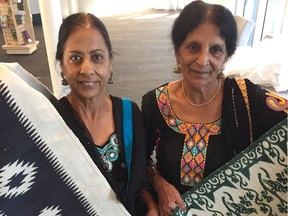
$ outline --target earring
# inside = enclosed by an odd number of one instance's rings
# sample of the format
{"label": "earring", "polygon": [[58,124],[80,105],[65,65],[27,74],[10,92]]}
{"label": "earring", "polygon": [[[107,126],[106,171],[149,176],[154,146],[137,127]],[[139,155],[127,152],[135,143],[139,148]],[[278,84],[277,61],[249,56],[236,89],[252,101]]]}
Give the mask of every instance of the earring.
{"label": "earring", "polygon": [[61,84],[64,86],[68,86],[69,85],[63,73],[64,72],[59,73],[61,74],[61,79],[62,77]]}
{"label": "earring", "polygon": [[113,84],[114,83],[113,76],[113,71],[111,69],[109,80],[108,79],[108,84]]}
{"label": "earring", "polygon": [[222,69],[221,69],[217,75],[217,79],[224,79],[225,77],[225,76]]}
{"label": "earring", "polygon": [[174,73],[181,73],[180,65],[178,63],[173,70]]}

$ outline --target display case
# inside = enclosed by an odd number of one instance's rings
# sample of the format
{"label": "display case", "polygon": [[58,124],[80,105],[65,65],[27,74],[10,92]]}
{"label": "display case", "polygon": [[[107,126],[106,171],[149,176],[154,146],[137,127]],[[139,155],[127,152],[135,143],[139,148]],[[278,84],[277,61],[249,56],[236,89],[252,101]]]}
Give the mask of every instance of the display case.
{"label": "display case", "polygon": [[37,46],[39,42],[35,38],[34,30],[32,22],[32,18],[29,5],[29,0],[0,0],[0,26],[3,32],[4,39],[5,43],[2,47],[2,49],[6,50],[7,54],[30,54],[37,50]]}

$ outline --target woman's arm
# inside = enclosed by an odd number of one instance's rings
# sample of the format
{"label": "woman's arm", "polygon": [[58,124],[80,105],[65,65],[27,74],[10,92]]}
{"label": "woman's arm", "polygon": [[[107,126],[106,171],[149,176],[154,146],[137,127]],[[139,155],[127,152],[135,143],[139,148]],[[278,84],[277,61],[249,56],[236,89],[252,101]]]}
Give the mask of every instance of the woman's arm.
{"label": "woman's arm", "polygon": [[150,166],[152,167],[149,167],[147,173],[148,177],[147,179],[149,187],[157,193],[158,199],[158,207],[159,215],[161,216],[165,216],[170,215],[173,210],[178,206],[184,211],[186,210],[186,207],[184,202],[180,194],[176,188],[162,177],[154,166]]}
{"label": "woman's arm", "polygon": [[152,195],[146,188],[145,191],[144,189],[141,195],[141,197],[143,201],[144,202],[147,209],[147,211],[146,216],[158,216],[159,214],[157,204]]}

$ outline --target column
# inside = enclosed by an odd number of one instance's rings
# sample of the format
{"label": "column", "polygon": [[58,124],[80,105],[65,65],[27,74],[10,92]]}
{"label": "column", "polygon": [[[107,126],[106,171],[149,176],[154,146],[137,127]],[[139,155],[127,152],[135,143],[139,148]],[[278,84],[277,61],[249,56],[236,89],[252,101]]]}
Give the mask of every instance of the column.
{"label": "column", "polygon": [[58,98],[62,97],[64,94],[64,89],[61,84],[61,80],[60,71],[56,71],[56,64],[55,60],[56,48],[58,40],[58,34],[60,26],[62,22],[61,4],[59,0],[38,0],[39,4],[41,18],[46,48],[50,73],[52,84],[53,91],[54,95]]}

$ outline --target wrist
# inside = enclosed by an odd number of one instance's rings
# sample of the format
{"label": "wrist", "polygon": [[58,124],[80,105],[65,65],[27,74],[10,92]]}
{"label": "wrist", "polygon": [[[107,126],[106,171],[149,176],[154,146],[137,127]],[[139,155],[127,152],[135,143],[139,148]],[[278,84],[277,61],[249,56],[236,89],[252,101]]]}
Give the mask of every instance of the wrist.
{"label": "wrist", "polygon": [[147,173],[147,184],[148,188],[151,188],[152,184],[152,183],[156,177],[160,175],[158,171],[155,166],[152,166],[148,168]]}

